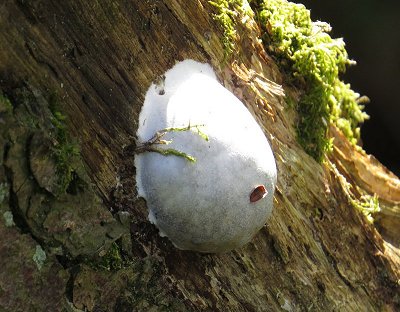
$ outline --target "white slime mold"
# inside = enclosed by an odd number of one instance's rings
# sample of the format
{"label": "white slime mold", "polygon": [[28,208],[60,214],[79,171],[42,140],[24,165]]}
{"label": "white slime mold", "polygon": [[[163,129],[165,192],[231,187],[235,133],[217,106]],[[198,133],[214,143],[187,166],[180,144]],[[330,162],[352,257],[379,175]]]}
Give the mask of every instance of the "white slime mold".
{"label": "white slime mold", "polygon": [[209,142],[200,136],[195,128],[185,131],[174,131],[166,132],[162,139],[173,141],[167,145],[156,145],[160,149],[172,149],[192,156],[196,159],[194,163],[183,157],[147,151],[135,154],[136,177],[138,188],[138,194],[146,199],[149,210],[149,220],[159,228],[160,235],[168,237],[177,248],[202,252],[225,252],[249,242],[256,232],[263,227],[273,208],[273,196],[276,183],[276,165],[270,146],[263,132],[250,113],[238,99],[218,82],[213,70],[209,65],[190,60],[184,60],[166,72],[164,82],[158,85],[152,84],[147,92],[139,120],[139,128],[137,134],[139,143],[144,143],[152,138],[158,131],[168,128],[182,128],[194,125],[209,137]]}

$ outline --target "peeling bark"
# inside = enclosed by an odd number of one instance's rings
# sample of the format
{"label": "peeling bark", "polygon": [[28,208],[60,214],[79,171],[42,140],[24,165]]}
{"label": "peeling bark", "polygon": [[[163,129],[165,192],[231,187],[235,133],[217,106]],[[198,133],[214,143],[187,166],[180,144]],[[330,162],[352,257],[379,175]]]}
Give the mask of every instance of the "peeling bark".
{"label": "peeling bark", "polygon": [[[48,310],[55,311],[132,311],[281,311],[395,311],[400,308],[399,180],[372,157],[357,149],[333,126],[334,150],[322,165],[305,153],[296,140],[296,112],[286,104],[285,94],[297,99],[301,91],[285,83],[285,76],[260,43],[260,32],[254,20],[237,18],[238,41],[234,59],[225,62],[220,27],[212,18],[213,7],[206,1],[165,0],[161,1],[113,1],[105,3],[93,1],[5,1],[0,6],[0,88],[3,96],[0,100],[0,232],[0,308],[7,311]],[[145,93],[149,85],[176,62],[187,58],[212,63],[222,83],[242,100],[265,131],[277,159],[278,179],[274,212],[264,228],[243,248],[224,254],[201,254],[177,250],[148,222],[145,202],[136,196],[134,160],[124,148],[132,143]],[[351,202],[366,194],[378,196],[382,210],[376,217],[378,231]],[[79,146],[79,156],[68,150],[68,166],[61,170],[57,153],[66,143]],[[41,246],[46,256],[38,255],[36,246]],[[60,127],[66,131],[67,139],[60,136]]]}

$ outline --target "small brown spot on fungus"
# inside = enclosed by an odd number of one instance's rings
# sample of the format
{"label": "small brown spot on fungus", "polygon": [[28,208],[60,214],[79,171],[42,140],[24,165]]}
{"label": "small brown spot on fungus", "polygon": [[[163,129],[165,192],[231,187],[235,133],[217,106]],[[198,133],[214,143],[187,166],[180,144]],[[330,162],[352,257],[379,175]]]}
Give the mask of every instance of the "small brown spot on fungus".
{"label": "small brown spot on fungus", "polygon": [[254,189],[250,195],[250,202],[256,202],[261,199],[265,197],[268,193],[267,190],[264,185],[259,185]]}

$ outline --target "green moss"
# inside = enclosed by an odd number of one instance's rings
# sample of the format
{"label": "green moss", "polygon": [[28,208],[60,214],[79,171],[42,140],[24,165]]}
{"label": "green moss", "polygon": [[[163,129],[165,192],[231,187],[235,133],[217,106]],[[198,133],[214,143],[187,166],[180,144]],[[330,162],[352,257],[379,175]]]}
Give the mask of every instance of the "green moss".
{"label": "green moss", "polygon": [[119,247],[117,243],[113,242],[110,247],[108,251],[101,259],[98,264],[99,267],[105,269],[109,271],[114,270],[118,270],[124,267],[124,261]]}
{"label": "green moss", "polygon": [[75,171],[73,159],[79,155],[79,149],[77,145],[71,142],[70,138],[67,134],[67,129],[65,123],[66,118],[58,109],[58,105],[57,96],[53,94],[50,96],[49,103],[49,108],[52,114],[51,118],[51,122],[54,127],[55,131],[55,144],[53,150],[53,154],[56,160],[57,171],[57,175],[59,179],[60,191],[65,192],[73,180],[75,176]]}
{"label": "green moss", "polygon": [[7,97],[5,97],[0,91],[0,115],[6,113],[4,114],[9,114],[13,111],[13,107],[11,103]]}
{"label": "green moss", "polygon": [[263,40],[264,44],[288,72],[294,82],[304,84],[305,92],[297,105],[299,119],[297,127],[298,139],[305,150],[316,159],[321,161],[325,153],[330,150],[331,142],[328,136],[329,123],[333,123],[342,130],[352,143],[356,144],[360,136],[359,124],[369,117],[362,111],[363,107],[359,95],[352,90],[349,85],[342,82],[338,75],[344,72],[347,66],[355,63],[349,60],[343,39],[333,39],[329,36],[330,26],[324,22],[311,22],[310,13],[303,5],[289,2],[285,0],[251,0],[250,3],[256,13],[257,19],[263,30]]}
{"label": "green moss", "polygon": [[117,271],[132,264],[132,260],[125,256],[121,248],[117,242],[113,242],[110,246],[105,254],[101,256],[93,257],[86,257],[81,261],[88,265],[93,269],[96,270]]}
{"label": "green moss", "polygon": [[373,215],[381,210],[380,209],[380,208],[378,196],[375,194],[374,196],[368,195],[364,195],[358,200],[352,199],[351,202],[353,206],[362,212],[370,223],[373,223]]}
{"label": "green moss", "polygon": [[210,4],[216,8],[216,12],[213,17],[221,26],[223,30],[223,36],[221,40],[224,48],[224,52],[225,60],[228,59],[235,49],[235,43],[237,39],[236,24],[236,18],[239,14],[243,15],[246,14],[250,14],[251,10],[246,0],[215,0],[213,1],[209,1]]}

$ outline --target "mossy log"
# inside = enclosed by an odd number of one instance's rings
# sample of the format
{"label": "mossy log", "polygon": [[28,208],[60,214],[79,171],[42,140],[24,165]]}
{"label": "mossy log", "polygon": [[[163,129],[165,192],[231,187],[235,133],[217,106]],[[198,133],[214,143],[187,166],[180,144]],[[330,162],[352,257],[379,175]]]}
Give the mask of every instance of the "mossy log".
{"label": "mossy log", "polygon": [[[0,4],[0,268],[0,311],[358,311],[395,311],[400,309],[400,181],[376,160],[355,146],[332,124],[330,131],[334,149],[321,164],[307,154],[298,142],[296,128],[298,114],[285,98],[298,99],[303,87],[289,83],[283,70],[261,43],[261,32],[252,15],[233,14],[236,34],[232,54],[227,56],[220,21],[212,17],[217,8],[206,0],[114,1],[37,1],[7,0]],[[275,196],[275,210],[264,228],[243,248],[224,254],[203,254],[178,250],[148,222],[146,203],[137,196],[133,158],[127,147],[132,145],[138,125],[138,117],[146,91],[152,82],[177,62],[187,58],[212,64],[223,84],[242,100],[265,131],[275,154],[278,170],[278,184]],[[374,226],[357,207],[368,207],[367,196],[375,197],[382,210],[374,216]]]}

